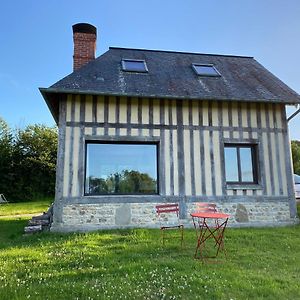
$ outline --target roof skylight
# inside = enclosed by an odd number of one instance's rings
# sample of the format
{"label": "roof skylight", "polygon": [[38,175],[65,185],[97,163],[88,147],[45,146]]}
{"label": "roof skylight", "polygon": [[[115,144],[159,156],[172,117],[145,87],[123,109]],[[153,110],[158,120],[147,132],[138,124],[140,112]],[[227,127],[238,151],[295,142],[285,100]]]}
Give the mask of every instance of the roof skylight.
{"label": "roof skylight", "polygon": [[145,60],[126,59],[122,59],[122,69],[123,71],[138,72],[148,72],[148,69]]}
{"label": "roof skylight", "polygon": [[202,76],[213,76],[211,77],[217,76],[221,76],[221,75],[217,70],[212,64],[192,64],[192,66],[197,75]]}

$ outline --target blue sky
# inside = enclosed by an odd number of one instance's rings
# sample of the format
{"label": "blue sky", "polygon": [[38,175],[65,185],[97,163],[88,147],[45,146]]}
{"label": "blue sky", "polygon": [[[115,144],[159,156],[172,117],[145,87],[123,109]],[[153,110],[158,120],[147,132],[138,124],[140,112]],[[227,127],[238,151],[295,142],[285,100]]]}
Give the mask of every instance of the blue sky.
{"label": "blue sky", "polygon": [[[21,127],[31,123],[42,123],[53,126],[54,122],[37,87],[48,87],[72,71],[73,42],[71,25],[80,22],[92,23],[98,30],[97,56],[108,50],[109,46],[156,49],[223,54],[246,55],[252,56],[297,92],[300,93],[300,0],[223,0],[188,0],[184,1],[174,0],[128,1],[118,0],[84,1],[32,0],[22,1],[10,0],[1,3],[0,20],[0,115],[13,127]],[[290,138],[300,140],[300,114],[290,122]],[[288,115],[295,111],[293,107],[288,110]]]}

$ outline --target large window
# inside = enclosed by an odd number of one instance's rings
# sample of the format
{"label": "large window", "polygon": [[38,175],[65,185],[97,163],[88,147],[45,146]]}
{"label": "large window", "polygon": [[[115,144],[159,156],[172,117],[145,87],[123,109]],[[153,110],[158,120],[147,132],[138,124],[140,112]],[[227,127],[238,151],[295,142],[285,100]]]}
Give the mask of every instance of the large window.
{"label": "large window", "polygon": [[117,143],[102,143],[88,142],[86,146],[85,195],[129,194],[158,194],[157,152],[157,144]]}
{"label": "large window", "polygon": [[236,184],[249,184],[258,183],[258,179],[257,172],[258,169],[257,164],[257,145],[249,144],[225,144],[224,151],[225,160],[225,164],[226,182]]}

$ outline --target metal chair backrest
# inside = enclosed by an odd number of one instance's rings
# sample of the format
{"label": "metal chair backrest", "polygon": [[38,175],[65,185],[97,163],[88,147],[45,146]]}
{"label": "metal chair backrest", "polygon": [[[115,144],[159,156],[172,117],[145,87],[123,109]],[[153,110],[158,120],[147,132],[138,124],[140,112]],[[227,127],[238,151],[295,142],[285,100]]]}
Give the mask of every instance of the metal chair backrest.
{"label": "metal chair backrest", "polygon": [[164,204],[156,205],[156,212],[158,215],[159,217],[161,214],[172,213],[176,213],[177,217],[179,216],[179,204],[177,203],[171,203],[169,204]]}
{"label": "metal chair backrest", "polygon": [[196,212],[203,212],[201,213],[206,212],[204,213],[216,212],[218,211],[216,205],[217,204],[211,203],[200,202],[196,203]]}
{"label": "metal chair backrest", "polygon": [[[162,233],[162,237],[163,245],[165,244],[165,239],[167,239],[164,232],[167,230],[171,229],[175,229],[179,230],[179,235],[174,237],[177,237],[181,239],[181,248],[183,244],[183,230],[184,226],[180,223],[179,214],[179,204],[177,203],[169,203],[167,204],[160,204],[155,206],[157,215],[159,220],[161,233]],[[166,216],[168,214],[170,214],[170,218]]]}
{"label": "metal chair backrest", "polygon": [[0,203],[8,203],[8,202],[5,197],[4,194],[0,194]]}
{"label": "metal chair backrest", "polygon": [[[217,204],[211,203],[199,202],[197,203],[196,204],[196,212],[201,213],[213,213],[218,212],[216,205]],[[219,225],[219,221],[216,219],[214,222],[216,227],[220,226]]]}

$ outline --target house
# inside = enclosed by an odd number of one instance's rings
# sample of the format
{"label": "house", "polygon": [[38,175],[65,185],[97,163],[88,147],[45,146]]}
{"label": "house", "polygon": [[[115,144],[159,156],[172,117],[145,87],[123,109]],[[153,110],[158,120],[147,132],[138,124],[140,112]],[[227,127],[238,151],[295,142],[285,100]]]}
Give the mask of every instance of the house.
{"label": "house", "polygon": [[119,48],[112,47],[99,57],[95,59],[96,28],[89,24],[81,23],[73,26],[74,51],[74,72],[49,87],[40,90],[59,128],[59,139],[55,203],[52,230],[57,231],[92,230],[102,228],[157,227],[154,204],[168,202],[180,202],[180,216],[187,224],[191,224],[190,213],[198,201],[215,202],[220,210],[231,214],[230,225],[235,226],[279,225],[293,223],[297,215],[293,187],[291,159],[285,106],[300,103],[300,96],[262,66],[252,57]]}

